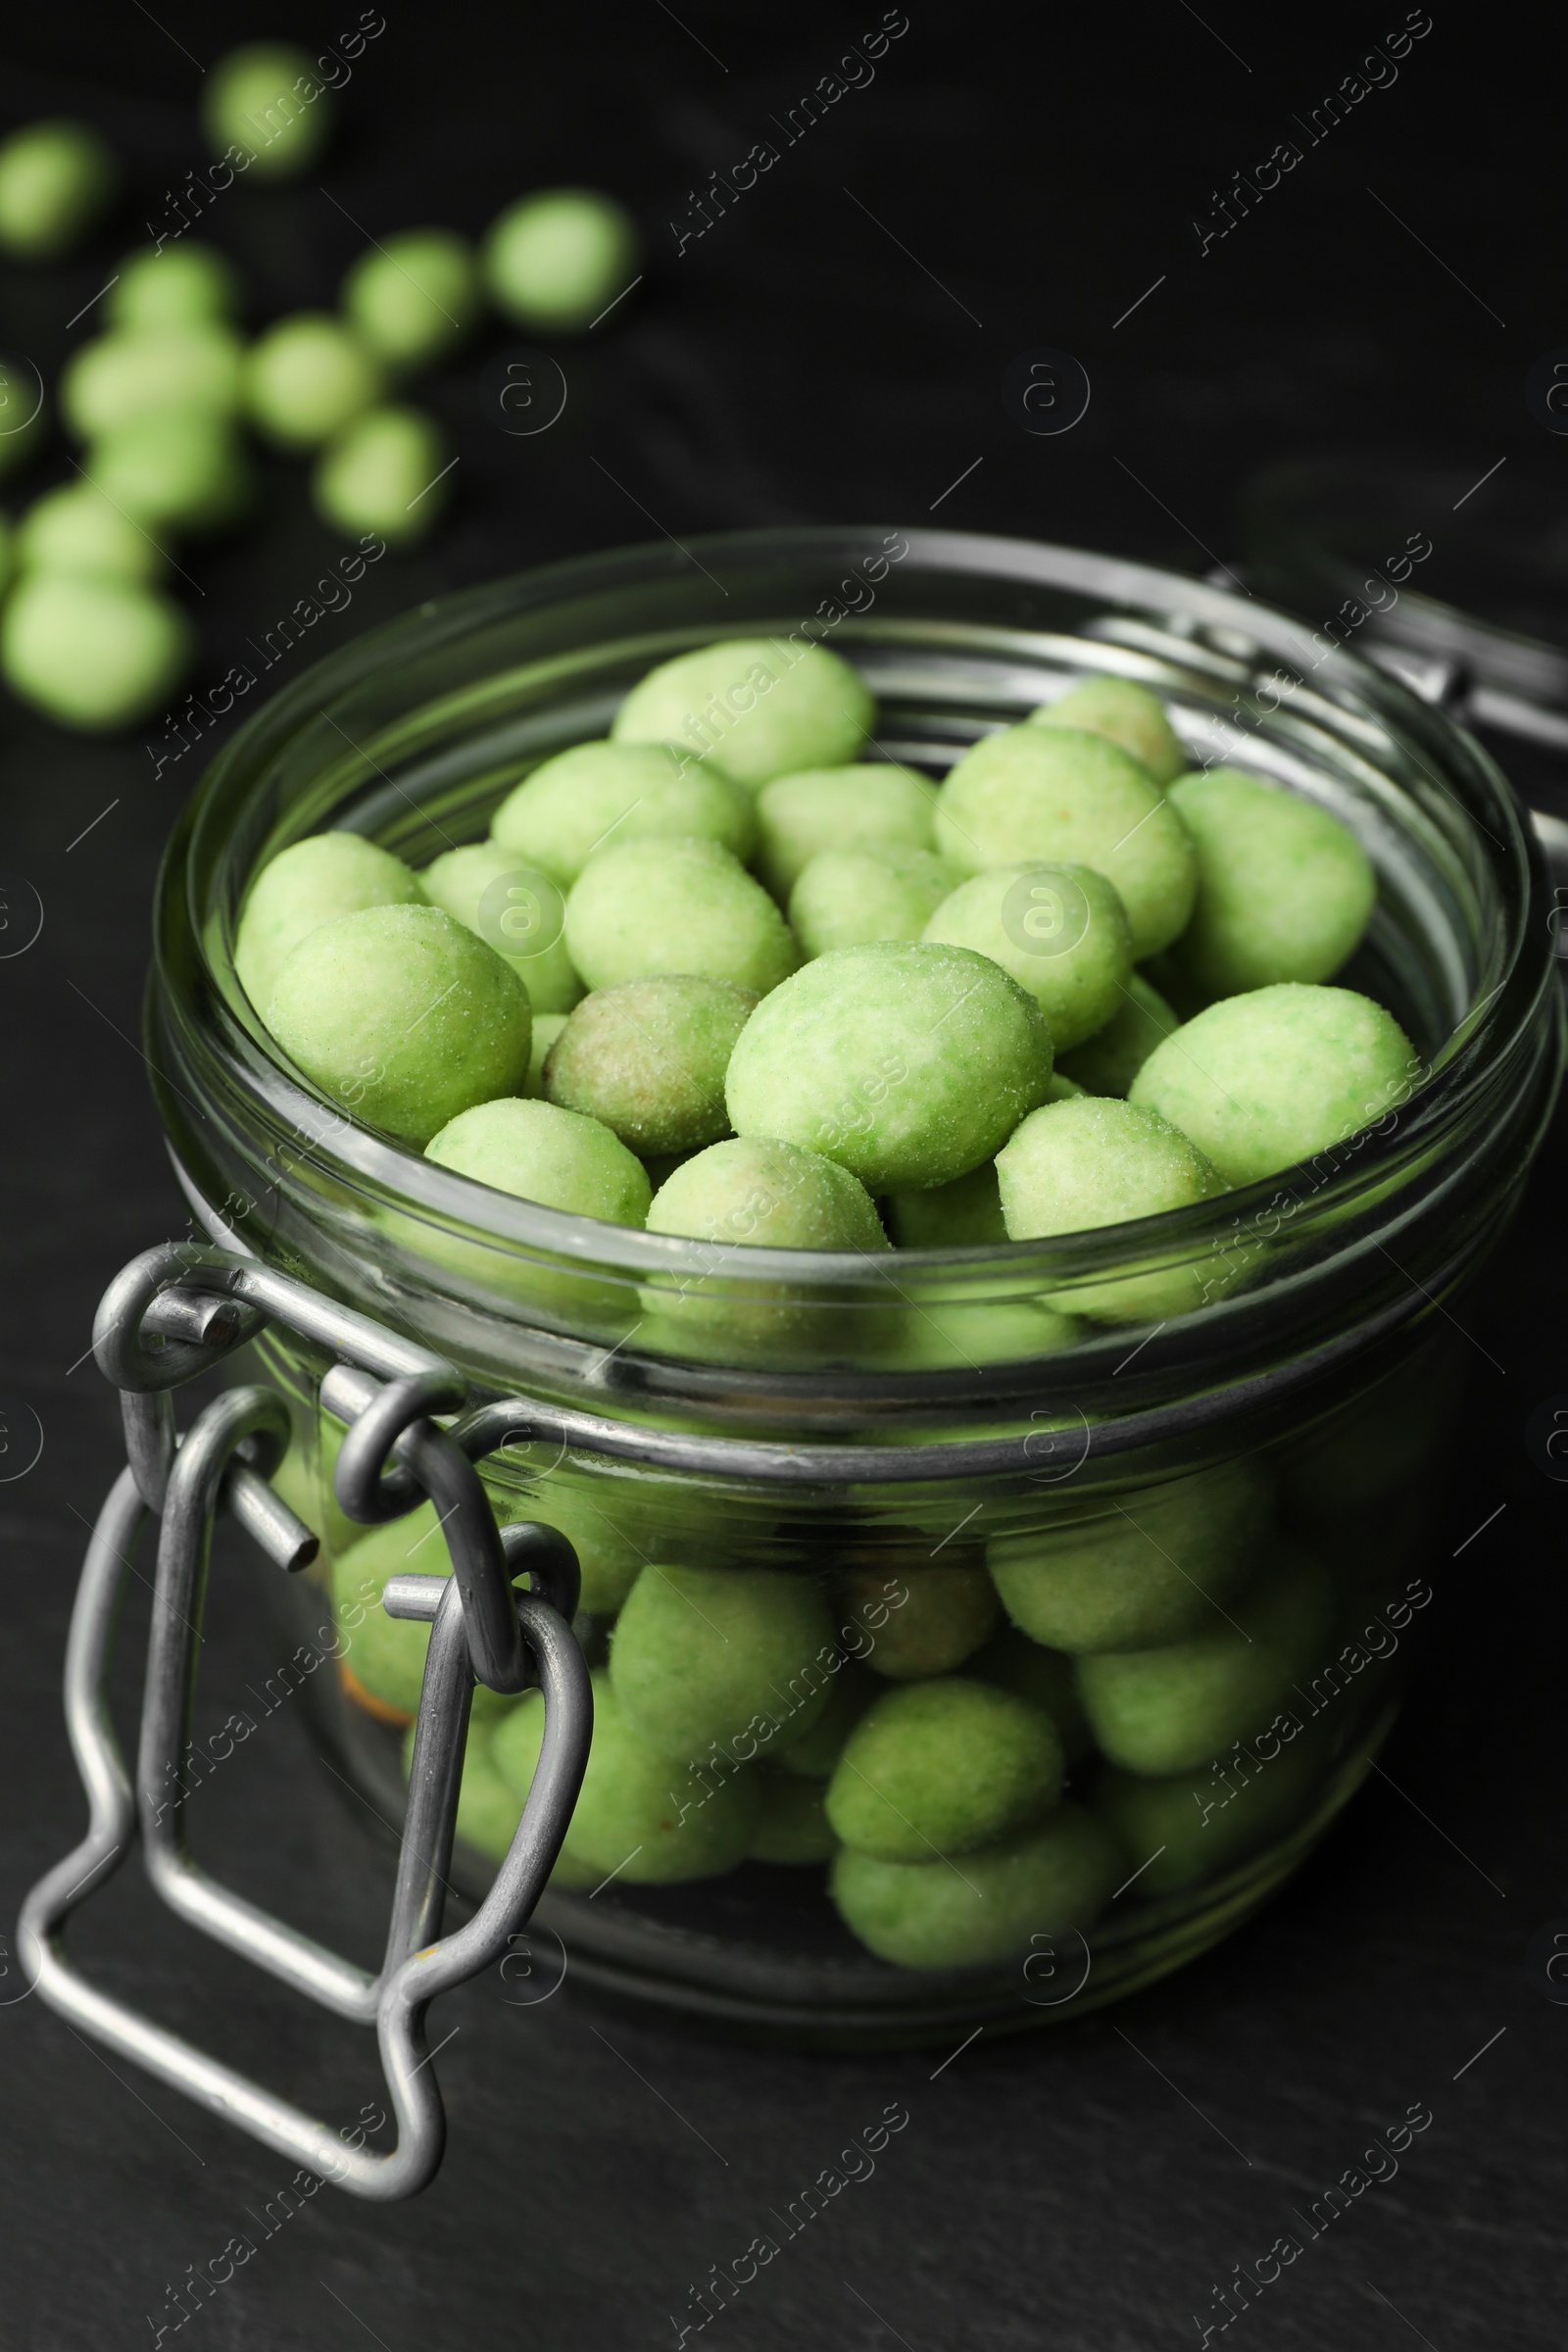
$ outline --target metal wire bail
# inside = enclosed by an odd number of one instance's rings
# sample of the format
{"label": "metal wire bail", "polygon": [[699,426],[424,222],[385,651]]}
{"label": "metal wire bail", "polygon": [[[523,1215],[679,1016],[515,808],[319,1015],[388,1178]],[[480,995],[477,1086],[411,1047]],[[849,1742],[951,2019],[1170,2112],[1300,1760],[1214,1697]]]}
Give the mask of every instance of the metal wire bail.
{"label": "metal wire bail", "polygon": [[[429,2001],[500,1958],[528,1918],[557,1856],[583,1777],[593,1719],[588,1671],[570,1631],[580,1581],[574,1550],[557,1531],[528,1523],[500,1532],[470,1459],[427,1416],[464,1402],[464,1381],[449,1364],[254,1260],[190,1245],[168,1245],[131,1262],[106,1294],[94,1335],[99,1363],[121,1389],[129,1459],[108,1494],[87,1550],[68,1642],[65,1697],[68,1732],[90,1808],[87,1837],[29,1892],[18,1928],[23,1965],[43,1999],[82,2029],[274,2149],[364,2199],[395,2201],[427,2184],[445,2150],[445,2117],[423,2032]],[[382,1969],[374,1977],[222,1886],[185,1847],[183,1777],[214,1518],[228,1507],[279,1567],[292,1571],[316,1556],[318,1540],[267,1484],[288,1442],[288,1411],[276,1394],[256,1384],[227,1390],[177,1440],[171,1392],[271,1321],[334,1348],[343,1357],[321,1396],[350,1423],[337,1492],[350,1515],[374,1523],[434,1499],[453,1563],[453,1575],[390,1578],[382,1605],[432,1627],[416,1719],[409,1798]],[[122,1864],[139,1834],[153,1887],[177,1915],[339,2016],[374,2026],[399,2134],[391,2152],[377,2156],[98,1988],[66,1958],[64,1923]],[[466,1926],[442,1936],[442,1913],[474,1679],[511,1692],[538,1681],[546,1714],[540,1759],[517,1829],[489,1894]],[[134,1795],[107,1706],[105,1688],[116,1609],[142,1527],[162,1517]]]}

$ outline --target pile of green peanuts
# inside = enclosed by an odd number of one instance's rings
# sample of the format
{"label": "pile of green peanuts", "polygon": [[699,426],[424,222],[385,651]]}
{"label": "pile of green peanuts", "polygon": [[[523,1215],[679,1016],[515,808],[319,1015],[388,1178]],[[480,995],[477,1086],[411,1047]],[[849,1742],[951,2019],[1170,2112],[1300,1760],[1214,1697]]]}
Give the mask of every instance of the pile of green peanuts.
{"label": "pile of green peanuts", "polygon": [[[596,1715],[588,1771],[552,1883],[578,1891],[709,1881],[750,1862],[819,1872],[846,1927],[878,1959],[907,1969],[998,1968],[1040,1942],[1089,1930],[1113,1903],[1188,1903],[1310,1819],[1386,1696],[1384,1670],[1430,1588],[1401,1584],[1409,1548],[1358,1536],[1400,1516],[1430,1454],[1446,1379],[1404,1374],[1273,1454],[1223,1460],[1183,1477],[1089,1494],[1026,1530],[928,1544],[886,1567],[865,1551],[828,1574],[684,1562],[626,1485],[547,1475],[532,1496],[497,1498],[502,1518],[537,1515],[566,1534],[579,1555]],[[409,1724],[417,1705],[428,1632],[376,1606],[390,1574],[449,1572],[434,1504],[367,1535],[339,1523],[331,1578],[349,1695],[386,1722]],[[457,1830],[480,1855],[500,1859],[514,1833],[541,1750],[542,1697],[504,1698],[475,1690]],[[313,1496],[302,1481],[288,1494],[309,1517]]]}
{"label": "pile of green peanuts", "polygon": [[[572,746],[501,788],[488,840],[447,849],[419,873],[352,831],[301,839],[261,868],[237,923],[236,973],[281,1052],[311,1083],[385,1135],[479,1184],[585,1217],[720,1244],[880,1256],[898,1249],[987,1248],[1159,1215],[1291,1165],[1375,1117],[1413,1083],[1410,1043],[1380,1004],[1330,983],[1363,935],[1376,894],[1369,859],[1348,828],[1307,799],[1230,767],[1191,773],[1159,701],[1122,677],[1091,677],[965,753],[943,783],[866,755],[877,713],[857,670],[826,649],[767,639],[706,647],[659,666],[627,693],[608,741]],[[1405,1384],[1415,1446],[1320,1432],[1301,1458],[1221,1460],[1184,1477],[1052,1498],[1049,1518],[886,1569],[857,1561],[820,1574],[736,1564],[694,1524],[684,1542],[566,1478],[546,1482],[536,1508],[579,1548],[595,1664],[594,1748],[555,1882],[580,1889],[710,1880],[746,1863],[819,1869],[846,1927],[877,1958],[906,1969],[996,1968],[1047,1937],[1088,1929],[1130,1885],[1132,1901],[1188,1898],[1312,1815],[1355,1708],[1324,1723],[1300,1700],[1367,1594],[1340,1572],[1360,1550],[1332,1516],[1341,1489],[1357,1519],[1408,1477],[1426,1440],[1424,1392]],[[385,1575],[440,1548],[429,1507],[337,1550],[335,1597],[367,1612],[344,1668],[353,1696],[401,1718],[416,1708],[426,1634],[374,1609]],[[538,1762],[541,1698],[476,1704],[459,1828],[481,1853],[505,1851]],[[791,1302],[698,1282],[644,1297],[677,1347],[773,1349],[789,1339]],[[1134,1273],[1038,1302],[1030,1345],[1064,1348],[1084,1326],[1198,1311],[1199,1298],[1167,1273]]]}
{"label": "pile of green peanuts", "polygon": [[[338,311],[297,311],[246,337],[242,273],[219,248],[196,237],[173,199],[161,233],[119,261],[100,298],[102,330],[73,354],[51,401],[24,367],[0,365],[0,477],[48,451],[55,414],[72,445],[62,476],[15,519],[0,519],[0,673],[15,693],[64,726],[107,732],[137,724],[166,705],[192,659],[194,629],[174,591],[183,543],[245,524],[264,503],[253,443],[310,463],[312,502],[326,526],[350,540],[409,548],[436,526],[450,491],[451,453],[436,418],[406,396],[416,374],[450,359],[490,316],[554,336],[583,331],[635,278],[638,239],[615,200],[586,188],[542,189],[508,206],[477,245],[446,227],[415,227],[372,238],[341,282]],[[220,61],[205,79],[200,127],[221,164],[209,175],[217,188],[292,178],[313,166],[329,131],[334,94],[318,61],[283,43],[252,43]],[[0,255],[45,265],[70,256],[112,211],[122,179],[116,158],[91,126],[64,119],[27,124],[0,143]]]}
{"label": "pile of green peanuts", "polygon": [[[762,639],[711,645],[662,663],[626,694],[610,737],[550,756],[501,792],[488,839],[448,849],[420,873],[357,832],[331,831],[287,846],[260,873],[239,917],[234,960],[242,984],[282,1053],[325,1096],[451,1171],[551,1208],[719,1246],[709,1272],[644,1288],[645,1346],[754,1358],[789,1342],[797,1317],[788,1293],[732,1295],[747,1246],[871,1256],[898,1249],[982,1248],[1125,1223],[1195,1205],[1300,1161],[1375,1120],[1412,1090],[1417,1058],[1396,1018],[1368,997],[1331,983],[1363,935],[1376,898],[1372,864],[1352,830],[1314,801],[1230,766],[1190,772],[1163,707],[1143,685],[1112,675],[1083,680],[1023,721],[980,737],[939,786],[907,766],[866,759],[877,712],[856,668],[820,644]],[[1092,1280],[1038,1300],[1023,1351],[1062,1346],[1089,1323],[1163,1320],[1200,1308],[1216,1277],[1185,1267]]]}

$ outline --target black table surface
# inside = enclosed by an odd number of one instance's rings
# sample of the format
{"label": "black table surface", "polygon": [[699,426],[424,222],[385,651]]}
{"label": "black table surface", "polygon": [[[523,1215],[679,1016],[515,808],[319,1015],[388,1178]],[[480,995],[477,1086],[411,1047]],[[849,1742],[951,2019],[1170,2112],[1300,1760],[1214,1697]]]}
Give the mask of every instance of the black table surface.
{"label": "black table surface", "polygon": [[[1128,2352],[1222,2337],[1213,2292],[1288,2235],[1304,2250],[1232,2326],[1257,2351],[1560,2346],[1568,2023],[1525,1950],[1568,1906],[1563,1871],[1561,1492],[1530,1459],[1525,1425],[1559,1386],[1566,1143],[1558,1131],[1517,1222],[1462,1309],[1471,1386],[1446,1473],[1424,1669],[1381,1770],[1297,1883],[1200,1965],[1102,2017],[1033,2037],[854,2061],[742,2048],[489,1975],[435,2012],[451,2147],[436,2184],[410,2206],[380,2211],[324,2188],[284,2220],[289,2167],[87,2043],[26,1994],[8,1942],[0,1995],[0,2344],[56,2352],[180,2339],[216,2347],[676,2345],[711,2267],[726,2267],[890,2106],[908,2122],[710,2326],[731,2344],[947,2352]],[[461,457],[451,515],[423,550],[380,564],[294,662],[443,589],[596,547],[779,521],[887,518],[1107,546],[1198,571],[1237,556],[1244,484],[1282,457],[1364,448],[1424,456],[1476,492],[1408,518],[1431,535],[1436,592],[1568,631],[1568,581],[1554,582],[1563,447],[1526,410],[1524,374],[1562,335],[1565,220],[1551,174],[1559,51],[1540,18],[1446,17],[1364,69],[1368,31],[1186,7],[1039,25],[1034,11],[909,8],[884,51],[793,145],[768,128],[883,17],[701,0],[544,17],[389,5],[345,92],[334,152],[299,188],[236,188],[212,208],[207,232],[245,262],[260,317],[330,299],[364,237],[428,219],[475,231],[518,188],[577,179],[616,189],[647,229],[647,278],[606,325],[560,352],[570,399],[550,432],[510,437],[480,398],[493,336],[427,388]],[[0,864],[41,895],[43,933],[0,970],[6,1088],[0,1385],[40,1418],[42,1457],[3,1487],[0,1921],[79,1834],[82,1809],[57,1701],[63,1643],[84,1528],[120,1460],[116,1402],[82,1354],[101,1287],[134,1250],[183,1229],[137,1046],[150,894],[161,845],[201,756],[156,769],[147,741],[70,738],[5,706]],[[113,229],[67,269],[0,275],[0,342],[53,371],[91,326],[74,318],[201,150],[190,112],[203,71],[229,41],[272,30],[330,40],[336,18],[161,0],[159,12],[63,6],[7,25],[6,119],[75,110],[101,123],[128,157],[133,194]],[[173,1925],[129,1873],[78,1920],[75,1945],[122,1994],[335,2117],[377,2100],[370,2045]],[[202,1795],[196,1840],[235,1885],[364,1958],[385,1908],[388,1859],[286,1711]],[[207,680],[308,592],[337,551],[279,464],[254,534],[186,558]],[[1024,433],[1001,398],[1008,363],[1043,347],[1074,353],[1094,387],[1087,416],[1059,436]],[[202,1674],[214,1705],[274,1663],[243,1581],[218,1576]],[[694,189],[773,136],[778,166],[684,247]],[[1302,159],[1220,237],[1219,192],[1290,139]],[[184,2324],[171,2292],[234,2240],[256,2249]],[[1432,2120],[1370,2180],[1362,2151],[1414,2108]],[[1529,582],[1487,552],[1505,515],[1532,550]],[[1349,2207],[1315,2234],[1300,2217],[1356,2167]],[[1333,128],[1309,135],[1314,107],[1360,74]]]}

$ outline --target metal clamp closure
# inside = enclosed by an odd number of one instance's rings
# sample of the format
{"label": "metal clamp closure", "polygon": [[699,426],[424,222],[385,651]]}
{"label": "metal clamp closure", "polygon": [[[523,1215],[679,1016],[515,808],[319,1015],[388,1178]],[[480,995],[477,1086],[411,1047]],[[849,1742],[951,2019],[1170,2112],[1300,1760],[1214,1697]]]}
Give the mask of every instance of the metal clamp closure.
{"label": "metal clamp closure", "polygon": [[[98,1360],[122,1388],[129,1458],[105,1502],[87,1550],[67,1647],[67,1725],[91,1812],[87,1836],[26,1897],[18,1932],[24,1966],[41,1996],[75,2025],[282,2154],[367,2200],[393,2201],[425,2186],[442,2160],[446,2121],[423,2032],[429,2001],[498,1959],[529,1917],[561,1845],[586,1765],[593,1714],[588,1672],[569,1629],[580,1587],[575,1552],[556,1530],[525,1523],[499,1531],[470,1460],[426,1416],[464,1401],[464,1383],[452,1367],[284,1277],[219,1251],[177,1245],[145,1253],[111,1286],[97,1319]],[[340,1350],[333,1408],[351,1423],[338,1497],[356,1518],[384,1521],[429,1495],[436,1503],[453,1562],[453,1576],[396,1576],[382,1596],[389,1614],[432,1625],[415,1735],[411,1784],[383,1965],[374,1977],[222,1886],[187,1851],[182,1790],[212,1532],[219,1508],[229,1507],[276,1564],[291,1571],[315,1556],[318,1541],[267,1484],[288,1442],[287,1408],[270,1390],[251,1384],[220,1395],[177,1442],[170,1393],[270,1321]],[[374,2026],[399,2132],[390,2154],[374,2154],[98,1988],[66,1958],[64,1922],[123,1862],[139,1834],[152,1886],[180,1917],[341,2017]],[[512,1844],[486,1899],[466,1926],[443,1936],[441,1921],[474,1680],[509,1692],[539,1683],[546,1712],[540,1760]],[[116,1607],[143,1525],[162,1516],[134,1793],[107,1707],[106,1681]]]}

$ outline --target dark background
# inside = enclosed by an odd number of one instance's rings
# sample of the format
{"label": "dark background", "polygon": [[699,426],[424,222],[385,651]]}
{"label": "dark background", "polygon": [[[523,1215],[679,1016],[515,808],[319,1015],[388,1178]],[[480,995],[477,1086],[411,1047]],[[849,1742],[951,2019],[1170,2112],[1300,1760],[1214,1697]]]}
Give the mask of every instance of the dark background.
{"label": "dark background", "polygon": [[[1559,442],[1526,411],[1525,372],[1568,334],[1560,152],[1562,51],[1545,13],[1443,8],[1398,70],[1204,257],[1190,228],[1237,168],[1250,171],[1405,11],[1257,17],[1231,5],[962,10],[908,0],[909,31],[711,232],[675,253],[691,186],[735,162],[882,11],[650,1],[560,12],[385,0],[386,31],[358,60],[327,165],[286,191],[237,185],[207,220],[256,287],[256,319],[331,298],[363,237],[427,220],[477,231],[514,192],[565,180],[606,185],[633,206],[649,238],[645,284],[585,343],[559,346],[569,403],[550,433],[511,439],[479,399],[493,336],[427,387],[461,453],[451,515],[423,551],[379,564],[295,663],[445,588],[598,547],[792,519],[937,523],[1102,546],[1197,570],[1237,558],[1248,480],[1295,454],[1358,449],[1428,459],[1475,495],[1407,509],[1436,547],[1427,586],[1459,602],[1568,632]],[[1563,1871],[1561,1494],[1529,1458],[1525,1424],[1560,1385],[1562,1142],[1466,1310],[1473,1383],[1444,1502],[1425,1672],[1385,1767],[1294,1888],[1210,1959],[1101,2019],[1026,2041],[855,2062],[734,2049],[489,1978],[445,2001],[432,2022],[452,2131],[444,2173],[413,2206],[378,2212],[327,2189],[258,2251],[177,2340],[241,2348],[673,2344],[690,2284],[732,2256],[892,2100],[911,2118],[878,2162],[712,2326],[733,2346],[884,2352],[1133,2352],[1200,2340],[1193,2316],[1413,2103],[1435,2118],[1401,2160],[1235,2327],[1254,2351],[1560,2346],[1568,2014],[1539,1996],[1525,1944],[1568,1906]],[[0,1674],[0,1920],[80,1832],[56,1692],[83,1527],[120,1459],[115,1402],[82,1353],[99,1291],[127,1255],[182,1227],[135,1044],[155,861],[201,754],[154,774],[145,743],[73,740],[5,704],[0,863],[41,895],[43,935],[0,971],[5,1118],[0,1378],[42,1421],[42,1459],[0,1493],[6,1636]],[[7,1946],[0,2020],[0,2343],[52,2352],[153,2342],[169,2286],[246,2230],[290,2168],[81,2041],[24,1991]],[[72,319],[204,149],[192,114],[203,69],[238,37],[332,38],[359,11],[68,5],[10,15],[0,97],[6,122],[69,109],[99,122],[126,157],[133,197],[79,263],[0,276],[0,341],[52,372],[92,326]],[[376,2093],[368,2043],[174,1928],[127,1880],[81,1919],[76,1940],[121,1991],[335,2117]],[[384,1911],[387,1863],[292,1721],[280,1720],[204,1797],[197,1840],[245,1889],[363,1955]],[[215,680],[338,553],[280,465],[257,535],[184,557],[205,643],[193,685]],[[1084,421],[1057,437],[1025,434],[1002,403],[1007,365],[1041,346],[1073,353],[1094,386]],[[204,1669],[219,1699],[274,1663],[242,1589],[220,1575]]]}

